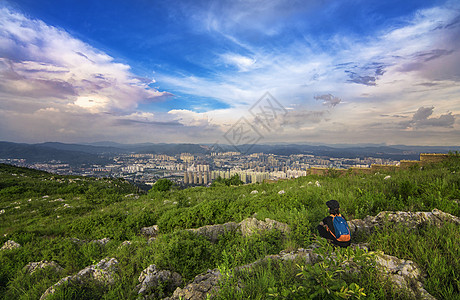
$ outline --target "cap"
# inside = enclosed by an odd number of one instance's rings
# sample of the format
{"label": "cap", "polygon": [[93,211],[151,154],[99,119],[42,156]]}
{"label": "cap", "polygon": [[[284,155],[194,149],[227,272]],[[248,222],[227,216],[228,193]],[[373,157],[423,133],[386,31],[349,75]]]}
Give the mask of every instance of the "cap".
{"label": "cap", "polygon": [[326,202],[326,205],[331,209],[341,208],[340,207],[340,206],[338,202],[339,201],[334,200],[330,200]]}

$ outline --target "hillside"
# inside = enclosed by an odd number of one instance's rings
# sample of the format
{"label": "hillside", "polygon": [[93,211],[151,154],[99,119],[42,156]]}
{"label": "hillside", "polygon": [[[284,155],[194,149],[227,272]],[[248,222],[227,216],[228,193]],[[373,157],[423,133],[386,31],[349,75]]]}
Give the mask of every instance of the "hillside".
{"label": "hillside", "polygon": [[[0,245],[12,240],[21,246],[0,250],[0,299],[39,299],[52,286],[66,276],[75,276],[62,281],[46,299],[137,299],[139,294],[152,299],[161,299],[172,295],[176,286],[183,287],[198,275],[216,269],[224,276],[216,283],[221,289],[213,296],[217,299],[285,299],[326,298],[341,294],[351,298],[360,296],[358,286],[367,297],[375,299],[404,298],[409,296],[393,288],[376,273],[373,263],[365,259],[362,251],[349,249],[338,256],[353,257],[362,270],[360,275],[340,271],[337,266],[324,269],[325,263],[306,266],[305,261],[296,260],[289,264],[270,263],[242,268],[269,255],[278,255],[319,244],[323,254],[332,250],[320,240],[315,240],[315,227],[327,213],[325,202],[333,198],[340,202],[343,215],[349,220],[375,216],[383,211],[431,211],[435,209],[460,217],[460,157],[452,155],[448,161],[422,168],[366,175],[351,175],[322,177],[313,175],[288,181],[238,186],[198,187],[184,190],[152,191],[143,195],[135,194],[137,189],[123,180],[60,176],[34,170],[0,165]],[[448,222],[438,227],[426,225],[410,230],[404,226],[383,226],[380,230],[353,236],[353,242],[398,258],[413,261],[427,277],[423,281],[424,288],[437,299],[460,299],[459,226]],[[274,229],[246,235],[240,228],[244,222],[253,222]],[[198,233],[213,228],[203,226],[230,223],[215,239]],[[142,284],[154,275],[165,280],[155,286]]]}

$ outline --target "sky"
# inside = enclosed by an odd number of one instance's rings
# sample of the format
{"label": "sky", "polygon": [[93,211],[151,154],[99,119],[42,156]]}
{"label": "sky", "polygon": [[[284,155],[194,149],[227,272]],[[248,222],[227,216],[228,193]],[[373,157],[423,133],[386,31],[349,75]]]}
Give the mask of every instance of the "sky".
{"label": "sky", "polygon": [[0,140],[25,143],[47,142],[86,143],[109,141],[124,143],[179,143],[238,144],[265,143],[427,145],[460,146],[460,1],[389,0],[385,1],[363,0],[267,0],[199,1],[107,0],[0,0]]}

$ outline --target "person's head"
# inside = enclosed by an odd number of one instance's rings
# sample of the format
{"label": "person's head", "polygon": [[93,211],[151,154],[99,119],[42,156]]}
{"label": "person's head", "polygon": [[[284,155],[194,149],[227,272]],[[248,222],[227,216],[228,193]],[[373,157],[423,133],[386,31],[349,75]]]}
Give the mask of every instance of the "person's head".
{"label": "person's head", "polygon": [[340,206],[338,202],[339,201],[334,200],[330,200],[326,202],[326,204],[329,209],[329,213],[335,215],[339,214],[339,210]]}

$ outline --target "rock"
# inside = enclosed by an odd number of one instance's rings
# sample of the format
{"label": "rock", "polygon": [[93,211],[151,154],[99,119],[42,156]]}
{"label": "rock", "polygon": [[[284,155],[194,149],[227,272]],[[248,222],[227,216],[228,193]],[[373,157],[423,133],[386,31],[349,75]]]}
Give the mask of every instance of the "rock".
{"label": "rock", "polygon": [[287,224],[266,218],[265,221],[261,221],[255,218],[248,218],[239,223],[241,232],[243,236],[249,236],[255,233],[260,233],[266,231],[275,229],[280,231],[284,234],[290,232],[290,228]]}
{"label": "rock", "polygon": [[60,272],[64,270],[64,269],[55,262],[53,261],[48,262],[50,261],[42,260],[44,261],[35,262],[31,262],[27,264],[24,268],[28,272],[31,274],[33,274],[36,270],[45,268],[50,267],[56,272]]}
{"label": "rock", "polygon": [[392,176],[388,175],[384,177],[384,180],[387,180],[391,178],[391,177]]}
{"label": "rock", "polygon": [[84,284],[89,281],[92,281],[102,285],[113,284],[114,282],[114,275],[117,269],[119,262],[114,258],[106,258],[101,260],[98,264],[89,266],[80,271],[75,275],[65,277],[60,280],[55,284],[47,289],[40,298],[40,300],[46,299],[50,295],[55,293],[57,287],[65,283],[74,284]]}
{"label": "rock", "polygon": [[393,287],[409,294],[410,297],[414,299],[436,299],[425,290],[421,282],[422,279],[421,272],[418,268],[415,263],[409,260],[405,260],[379,252],[375,255],[375,259],[382,278],[385,278],[392,282]]}
{"label": "rock", "polygon": [[159,295],[157,294],[155,288],[161,287],[164,292],[171,292],[173,291],[182,284],[182,278],[180,274],[166,270],[157,270],[156,266],[153,264],[148,267],[142,271],[138,279],[140,284],[136,286],[136,291],[145,299],[157,299]]}
{"label": "rock", "polygon": [[91,243],[95,243],[100,245],[103,246],[107,244],[109,241],[110,243],[110,238],[104,238],[102,239],[96,240],[92,240]]}
{"label": "rock", "polygon": [[9,250],[16,249],[21,247],[21,245],[12,240],[8,240],[8,241],[4,243],[4,244],[0,250]]}
{"label": "rock", "polygon": [[285,191],[284,190],[280,190],[278,193],[279,195],[280,193],[280,195],[285,193]]}
{"label": "rock", "polygon": [[209,270],[205,273],[199,275],[194,278],[192,282],[187,285],[183,288],[177,288],[174,292],[172,296],[163,300],[176,300],[180,299],[185,300],[196,300],[207,299],[208,295],[212,297],[213,293],[217,292],[219,287],[218,284],[221,275],[217,268],[213,270]]}
{"label": "rock", "polygon": [[146,227],[141,228],[141,234],[148,237],[153,237],[157,235],[159,231],[159,229],[158,225],[152,225],[154,226]]}
{"label": "rock", "polygon": [[317,182],[316,180],[315,184],[317,187],[321,187],[321,185],[318,180]]}
{"label": "rock", "polygon": [[240,225],[239,223],[232,222],[228,222],[228,223],[212,225],[207,225],[199,228],[193,229],[186,229],[189,231],[193,232],[197,234],[202,235],[209,239],[210,241],[214,242],[218,240],[220,235],[221,235],[227,232],[232,231],[239,229]]}
{"label": "rock", "polygon": [[118,248],[123,248],[123,247],[131,245],[132,243],[132,242],[128,240],[123,242],[122,242]]}
{"label": "rock", "polygon": [[[424,289],[420,280],[422,279],[421,273],[416,264],[409,260],[404,260],[379,252],[371,252],[368,254],[374,254],[377,269],[380,273],[380,277],[389,280],[395,289],[401,290],[403,292],[408,292],[410,297],[416,299],[436,299]],[[217,268],[206,272],[195,277],[194,280],[183,288],[177,288],[172,296],[163,300],[176,300],[180,299],[189,300],[202,300],[212,298],[212,295],[218,292],[221,275]],[[234,271],[251,270],[256,266],[271,261],[277,261],[281,262],[302,259],[305,264],[314,264],[318,262],[321,257],[314,250],[320,246],[313,244],[307,249],[301,248],[291,252],[282,251],[278,254],[274,255],[269,255],[252,263],[242,266],[236,267]],[[358,248],[367,251],[368,249],[365,244],[352,244],[351,248]],[[360,268],[351,268],[352,272],[360,272]],[[330,258],[336,259],[335,253],[331,253]]]}
{"label": "rock", "polygon": [[0,211],[0,215],[5,213],[5,210],[3,209],[1,210]]}
{"label": "rock", "polygon": [[252,190],[250,194],[258,194],[258,191],[257,190],[253,190],[253,192]]}
{"label": "rock", "polygon": [[397,212],[393,212],[385,211],[381,212],[376,216],[368,216],[363,219],[357,219],[349,221],[348,222],[351,234],[363,233],[368,234],[375,230],[376,228],[380,228],[385,224],[389,225],[396,224],[402,224],[411,230],[423,225],[433,225],[439,227],[446,222],[452,222],[460,225],[460,218],[447,213],[445,213],[435,208],[432,212],[405,212],[401,211]]}
{"label": "rock", "polygon": [[193,229],[185,229],[195,233],[204,236],[213,242],[217,241],[221,235],[227,232],[237,230],[241,232],[245,236],[249,236],[256,233],[261,233],[268,230],[273,230],[275,229],[281,231],[284,235],[291,231],[287,224],[266,218],[265,221],[260,221],[255,218],[248,218],[238,223],[233,222],[223,223],[225,224],[207,225],[199,228]]}

